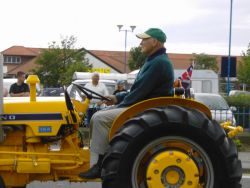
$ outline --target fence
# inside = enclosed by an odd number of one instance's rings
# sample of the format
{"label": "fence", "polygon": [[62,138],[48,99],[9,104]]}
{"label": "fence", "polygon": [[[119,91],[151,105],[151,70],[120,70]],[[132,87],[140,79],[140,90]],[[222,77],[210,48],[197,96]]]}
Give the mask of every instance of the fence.
{"label": "fence", "polygon": [[230,121],[237,126],[241,126],[249,131],[250,131],[250,107],[235,107],[237,108],[233,110],[233,112],[230,110],[213,110],[211,111],[213,118],[219,122],[227,121],[228,120]]}
{"label": "fence", "polygon": [[248,107],[237,107],[237,109],[234,113],[234,114],[236,121],[237,125],[239,125],[243,127],[244,129],[248,129],[249,132],[250,130],[250,108]]}

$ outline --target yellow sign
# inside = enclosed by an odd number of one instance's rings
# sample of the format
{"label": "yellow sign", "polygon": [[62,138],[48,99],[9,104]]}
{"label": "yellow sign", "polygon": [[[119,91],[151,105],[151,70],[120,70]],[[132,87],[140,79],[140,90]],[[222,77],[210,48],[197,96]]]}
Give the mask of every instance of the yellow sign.
{"label": "yellow sign", "polygon": [[110,68],[93,68],[89,71],[92,72],[105,73],[110,73],[111,72]]}

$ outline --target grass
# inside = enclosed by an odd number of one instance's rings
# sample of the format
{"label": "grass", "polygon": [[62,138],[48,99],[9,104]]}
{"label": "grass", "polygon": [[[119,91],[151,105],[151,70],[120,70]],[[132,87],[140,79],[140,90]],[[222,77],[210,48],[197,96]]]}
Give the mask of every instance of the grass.
{"label": "grass", "polygon": [[240,141],[241,145],[241,147],[239,147],[239,151],[246,152],[250,152],[250,132],[247,130],[246,130],[242,133],[241,133],[237,136]]}

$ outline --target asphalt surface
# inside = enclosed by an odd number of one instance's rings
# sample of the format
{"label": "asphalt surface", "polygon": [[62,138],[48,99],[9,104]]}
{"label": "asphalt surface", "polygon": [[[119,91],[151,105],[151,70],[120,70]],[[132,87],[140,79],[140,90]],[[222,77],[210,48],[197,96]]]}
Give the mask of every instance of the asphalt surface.
{"label": "asphalt surface", "polygon": [[[101,188],[101,183],[70,183],[65,181],[59,182],[37,182],[35,181],[26,186],[26,188]],[[242,181],[242,188],[249,188],[250,182],[250,176],[248,175],[244,175]]]}
{"label": "asphalt surface", "polygon": [[101,183],[70,183],[66,181],[62,181],[54,182],[51,181],[47,182],[42,182],[34,181],[27,185],[26,188],[101,188]]}
{"label": "asphalt surface", "polygon": [[242,163],[243,171],[246,172],[250,173],[250,152],[239,152],[239,159],[240,159]]}

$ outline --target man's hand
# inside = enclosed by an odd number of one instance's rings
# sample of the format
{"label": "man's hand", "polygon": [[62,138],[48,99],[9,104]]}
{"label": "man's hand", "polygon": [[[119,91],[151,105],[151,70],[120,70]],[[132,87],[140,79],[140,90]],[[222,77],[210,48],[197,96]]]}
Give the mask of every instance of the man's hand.
{"label": "man's hand", "polygon": [[101,106],[104,102],[105,101],[99,101],[95,104],[97,104],[97,106]]}
{"label": "man's hand", "polygon": [[109,106],[112,105],[116,104],[118,101],[115,95],[111,95],[107,96],[104,97],[108,98],[112,100],[108,101],[104,100],[103,102],[107,105]]}

